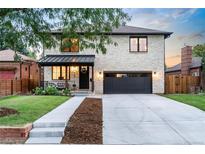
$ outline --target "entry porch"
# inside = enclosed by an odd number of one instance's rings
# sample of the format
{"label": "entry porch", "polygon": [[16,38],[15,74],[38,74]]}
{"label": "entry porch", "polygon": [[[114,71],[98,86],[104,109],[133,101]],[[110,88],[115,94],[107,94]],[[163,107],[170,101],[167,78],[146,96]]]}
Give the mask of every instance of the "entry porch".
{"label": "entry porch", "polygon": [[69,88],[70,90],[79,91],[77,90],[83,91],[81,90],[90,91],[94,91],[94,63],[95,55],[47,55],[39,60],[39,64],[43,67],[43,73],[41,81],[41,86],[45,87],[49,85],[53,85],[60,89]]}

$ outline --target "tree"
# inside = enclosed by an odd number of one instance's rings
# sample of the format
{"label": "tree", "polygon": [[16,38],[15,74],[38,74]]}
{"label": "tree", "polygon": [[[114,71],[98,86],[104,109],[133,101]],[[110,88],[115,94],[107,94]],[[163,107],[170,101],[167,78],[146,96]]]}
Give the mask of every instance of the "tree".
{"label": "tree", "polygon": [[[56,47],[58,40],[62,37],[71,38],[75,38],[80,40],[80,49],[90,48],[94,49],[98,52],[106,53],[106,45],[110,44],[117,45],[116,42],[113,42],[108,34],[112,31],[112,28],[116,28],[129,19],[128,15],[121,10],[123,9],[35,9],[14,8],[12,9],[0,9],[0,48],[10,48],[14,50],[21,50],[30,47],[37,49],[41,49],[42,45],[47,48]],[[62,36],[56,38],[50,33],[53,29],[62,31]],[[62,45],[71,46],[72,42],[68,42]]]}
{"label": "tree", "polygon": [[205,43],[203,44],[199,44],[195,46],[194,45],[193,51],[194,55],[200,57],[202,57],[202,64],[203,72],[205,72]]}
{"label": "tree", "polygon": [[202,57],[202,70],[203,70],[201,74],[201,86],[204,91],[205,89],[205,43],[203,44],[199,44],[195,46],[194,45],[193,51],[194,55],[200,57]]}

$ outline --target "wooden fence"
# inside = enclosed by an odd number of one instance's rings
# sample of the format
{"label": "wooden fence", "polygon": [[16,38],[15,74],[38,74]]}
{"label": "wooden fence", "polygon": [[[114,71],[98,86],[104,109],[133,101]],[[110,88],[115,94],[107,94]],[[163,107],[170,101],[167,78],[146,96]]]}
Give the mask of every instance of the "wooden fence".
{"label": "wooden fence", "polygon": [[38,86],[39,86],[39,82],[38,80],[28,79],[23,79],[19,80],[0,80],[0,97],[3,96],[18,94],[26,94],[30,92],[31,92],[31,90]]}
{"label": "wooden fence", "polygon": [[178,93],[190,93],[195,92],[200,90],[200,77],[187,76],[183,75],[166,75],[165,78],[165,93],[169,94]]}

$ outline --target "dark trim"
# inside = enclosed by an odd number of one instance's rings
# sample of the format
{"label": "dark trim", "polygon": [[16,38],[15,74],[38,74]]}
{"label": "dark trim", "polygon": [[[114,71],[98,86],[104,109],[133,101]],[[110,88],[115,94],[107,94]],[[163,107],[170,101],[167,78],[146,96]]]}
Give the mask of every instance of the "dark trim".
{"label": "dark trim", "polygon": [[47,63],[38,63],[42,66],[81,66],[85,65],[90,66],[94,66],[94,64],[92,63],[68,63],[70,62],[65,63],[67,62],[63,63],[62,63],[48,62],[50,63],[45,62]]}
{"label": "dark trim", "polygon": [[[129,52],[132,53],[147,53],[148,51],[148,36],[140,36],[134,35],[136,36],[129,36]],[[145,51],[140,51],[140,43],[139,42],[140,38],[145,38],[146,40],[146,46],[147,50]],[[138,51],[132,51],[131,48],[131,40],[132,38],[136,38],[138,43],[137,50]]]}
{"label": "dark trim", "polygon": [[152,71],[104,71],[103,73],[105,74],[106,73],[152,73]]}
{"label": "dark trim", "polygon": [[94,68],[93,67],[95,66],[92,66],[92,93],[94,90]]}
{"label": "dark trim", "polygon": [[[115,32],[111,33],[113,32],[109,33],[102,33],[100,34],[109,35],[164,35],[165,37],[165,39],[170,37],[171,34],[173,34],[173,32],[165,32],[163,33],[164,32],[154,33],[150,32],[152,33],[126,33],[118,32],[120,33]],[[50,32],[54,35],[60,35],[63,33],[61,32]],[[78,32],[78,34],[84,35],[86,33],[82,32]]]}

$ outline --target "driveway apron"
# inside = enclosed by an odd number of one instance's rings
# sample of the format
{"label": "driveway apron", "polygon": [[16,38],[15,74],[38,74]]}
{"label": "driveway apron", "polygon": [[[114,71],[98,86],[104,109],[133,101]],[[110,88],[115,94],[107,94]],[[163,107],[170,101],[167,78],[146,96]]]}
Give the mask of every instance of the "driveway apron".
{"label": "driveway apron", "polygon": [[197,108],[157,95],[151,94],[126,94],[124,95],[103,95],[103,143],[106,144],[167,144],[205,144],[205,113]]}

